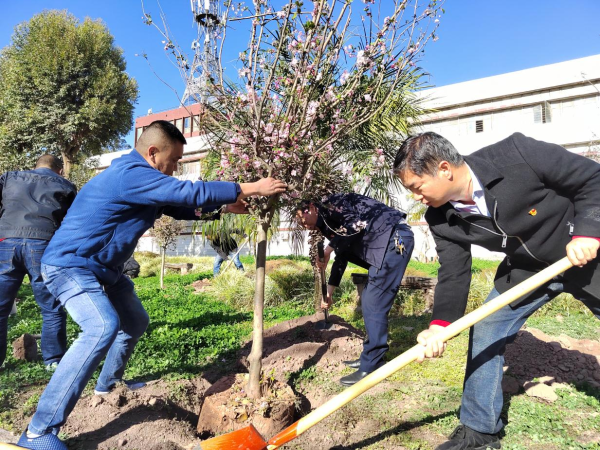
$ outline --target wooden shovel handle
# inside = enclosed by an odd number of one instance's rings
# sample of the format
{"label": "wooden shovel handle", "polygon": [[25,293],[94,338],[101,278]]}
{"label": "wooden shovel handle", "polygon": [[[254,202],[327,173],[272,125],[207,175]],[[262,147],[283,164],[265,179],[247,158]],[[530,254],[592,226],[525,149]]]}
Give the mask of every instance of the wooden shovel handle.
{"label": "wooden shovel handle", "polygon": [[[410,363],[416,360],[423,352],[423,346],[419,344],[411,348],[319,407],[268,441],[267,450],[273,450],[293,439],[383,380]],[[562,259],[517,285],[441,330],[437,334],[444,342],[454,337],[483,319],[547,282],[572,267],[567,257]]]}

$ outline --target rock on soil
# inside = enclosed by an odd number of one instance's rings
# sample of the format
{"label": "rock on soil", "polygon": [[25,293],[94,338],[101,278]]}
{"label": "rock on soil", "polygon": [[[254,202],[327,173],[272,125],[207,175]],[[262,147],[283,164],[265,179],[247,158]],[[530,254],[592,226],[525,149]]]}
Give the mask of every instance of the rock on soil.
{"label": "rock on soil", "polygon": [[13,356],[17,359],[29,361],[35,361],[39,360],[38,349],[36,339],[30,334],[25,333],[13,342]]}

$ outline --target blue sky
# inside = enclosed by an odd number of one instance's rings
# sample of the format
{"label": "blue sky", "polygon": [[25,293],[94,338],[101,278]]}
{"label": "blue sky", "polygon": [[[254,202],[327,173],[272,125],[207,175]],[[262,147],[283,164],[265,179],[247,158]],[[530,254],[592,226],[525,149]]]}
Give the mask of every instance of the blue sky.
{"label": "blue sky", "polygon": [[[597,21],[600,16],[600,0],[446,0],[445,6],[446,14],[442,17],[438,41],[429,44],[421,65],[430,75],[430,83],[439,86],[592,55],[600,53],[600,30]],[[156,30],[143,24],[140,0],[0,0],[2,11],[0,18],[0,48],[9,45],[14,26],[47,9],[66,9],[80,19],[87,17],[103,19],[115,38],[116,44],[124,50],[128,73],[138,81],[140,93],[135,115],[145,115],[150,107],[155,112],[177,106],[178,100],[174,93],[153,74],[146,61],[135,54],[147,53],[156,73],[182,94],[184,86],[178,72],[164,56],[160,36]],[[188,48],[194,36],[194,30],[189,0],[164,0],[161,4],[176,38],[183,48]],[[242,30],[230,30],[228,34],[229,51],[224,59],[223,65],[231,70],[234,66],[233,57],[248,40]],[[145,0],[146,9],[157,19],[156,0]],[[125,139],[133,145],[133,129]],[[274,0],[275,5],[284,3]]]}

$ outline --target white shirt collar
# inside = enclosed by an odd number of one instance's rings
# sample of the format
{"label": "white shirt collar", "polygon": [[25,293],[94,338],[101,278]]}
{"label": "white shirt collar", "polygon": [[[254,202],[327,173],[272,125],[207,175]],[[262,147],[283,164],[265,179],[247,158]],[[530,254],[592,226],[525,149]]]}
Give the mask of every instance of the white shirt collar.
{"label": "white shirt collar", "polygon": [[490,214],[485,200],[484,191],[480,181],[474,173],[468,164],[465,163],[470,173],[472,182],[473,192],[473,199],[475,203],[474,205],[467,204],[457,201],[449,201],[457,211],[467,212],[474,214],[479,214],[490,217]]}

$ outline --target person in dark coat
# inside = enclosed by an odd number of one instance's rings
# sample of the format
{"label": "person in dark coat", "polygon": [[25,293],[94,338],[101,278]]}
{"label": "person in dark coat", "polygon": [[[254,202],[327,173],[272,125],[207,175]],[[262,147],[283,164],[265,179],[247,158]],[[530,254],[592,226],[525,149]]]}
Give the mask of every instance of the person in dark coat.
{"label": "person in dark coat", "polygon": [[15,297],[26,274],[29,278],[35,299],[41,310],[42,318],[41,349],[44,363],[49,370],[54,369],[67,350],[66,313],[61,305],[45,286],[40,269],[40,261],[49,241],[61,223],[76,195],[76,187],[62,176],[63,165],[61,160],[52,155],[43,155],[38,159],[35,170],[6,172],[0,176],[0,367],[5,360],[7,343],[7,320],[13,308]]}
{"label": "person in dark coat", "polygon": [[239,271],[244,271],[244,267],[239,258],[238,243],[232,236],[222,236],[216,235],[209,238],[209,242],[211,246],[215,251],[217,253],[214,259],[213,270],[213,277],[215,277],[219,274],[222,263],[229,258],[229,255],[233,253],[233,263]]}
{"label": "person in dark coat", "polygon": [[123,270],[123,274],[127,276],[132,279],[138,277],[141,269],[140,265],[135,259],[132,255],[124,264]]}
{"label": "person in dark coat", "polygon": [[538,141],[518,133],[463,158],[445,137],[429,132],[408,138],[397,152],[394,169],[405,187],[413,193],[415,199],[428,206],[425,216],[435,240],[440,266],[430,327],[419,335],[418,340],[423,346],[423,357],[440,356],[446,345],[435,338],[435,332],[464,315],[471,277],[471,244],[507,254],[497,271],[493,288],[486,301],[490,300],[565,256],[576,266],[472,327],[460,417],[461,424],[437,450],[500,448],[499,433],[504,425],[500,418],[503,403],[502,384],[505,345],[515,339],[518,331],[532,313],[562,292],[571,293],[600,318],[600,272],[596,258],[600,242],[600,165],[585,157],[572,153],[557,145]]}
{"label": "person in dark coat", "polygon": [[300,224],[307,229],[318,229],[330,241],[325,250],[325,260],[318,263],[321,268],[326,267],[332,253],[335,252],[335,258],[328,283],[326,309],[331,305],[333,292],[340,282],[349,261],[369,270],[367,283],[361,297],[363,316],[367,335],[360,358],[355,361],[347,361],[346,365],[359,370],[340,379],[342,385],[351,386],[382,365],[384,356],[388,349],[388,315],[400,286],[406,268],[414,248],[414,236],[406,221],[406,214],[368,197],[353,193],[332,195],[321,203],[304,204],[297,210],[297,217]]}

